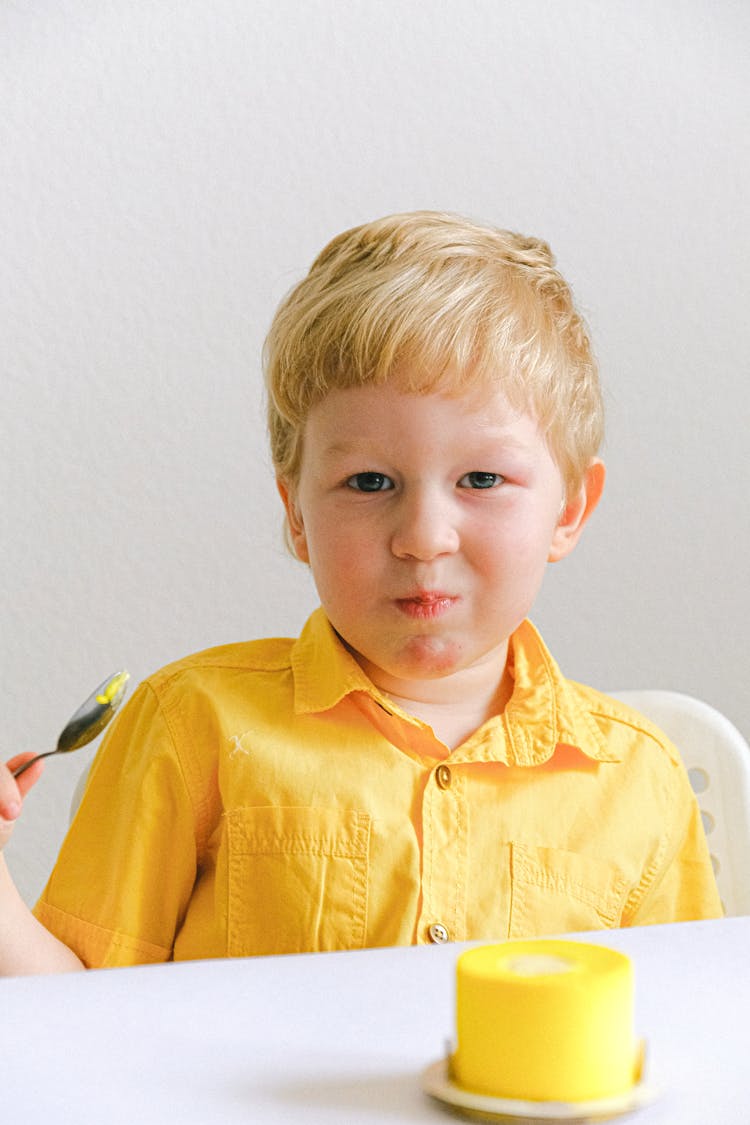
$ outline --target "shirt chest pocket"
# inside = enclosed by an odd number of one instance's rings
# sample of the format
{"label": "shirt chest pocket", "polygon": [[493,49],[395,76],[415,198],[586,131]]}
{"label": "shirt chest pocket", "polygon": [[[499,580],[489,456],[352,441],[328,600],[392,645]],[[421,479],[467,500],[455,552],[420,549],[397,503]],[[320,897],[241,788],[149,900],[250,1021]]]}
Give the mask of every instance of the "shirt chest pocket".
{"label": "shirt chest pocket", "polygon": [[245,807],[226,813],[227,909],[227,954],[236,956],[363,948],[366,942],[368,869],[370,816],[358,811],[324,808],[270,807]]}
{"label": "shirt chest pocket", "polygon": [[558,933],[613,928],[619,926],[629,887],[625,878],[612,864],[597,858],[560,849],[513,844],[511,848],[511,901],[509,937],[518,938]]}

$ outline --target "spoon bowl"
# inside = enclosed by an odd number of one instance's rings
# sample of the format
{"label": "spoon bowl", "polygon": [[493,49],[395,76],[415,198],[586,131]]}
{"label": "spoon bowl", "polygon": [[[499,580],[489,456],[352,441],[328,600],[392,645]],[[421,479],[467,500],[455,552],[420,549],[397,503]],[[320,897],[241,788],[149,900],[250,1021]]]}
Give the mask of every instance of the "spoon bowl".
{"label": "spoon bowl", "polygon": [[120,671],[102,682],[75,712],[61,732],[55,749],[37,755],[24,763],[14,771],[14,777],[18,778],[22,774],[38,760],[56,754],[74,751],[89,743],[101,733],[110,721],[124,698],[127,683],[130,677],[127,671]]}

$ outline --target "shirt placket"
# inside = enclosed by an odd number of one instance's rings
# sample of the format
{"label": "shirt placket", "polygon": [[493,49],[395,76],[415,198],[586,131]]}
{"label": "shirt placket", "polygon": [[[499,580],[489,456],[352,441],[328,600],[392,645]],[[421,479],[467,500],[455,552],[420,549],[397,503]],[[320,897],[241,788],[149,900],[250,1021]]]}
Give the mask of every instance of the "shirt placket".
{"label": "shirt placket", "polygon": [[441,943],[464,940],[465,935],[468,828],[466,801],[466,777],[457,767],[447,762],[441,762],[431,769],[423,793],[422,816],[423,839],[422,904],[417,926],[417,943]]}

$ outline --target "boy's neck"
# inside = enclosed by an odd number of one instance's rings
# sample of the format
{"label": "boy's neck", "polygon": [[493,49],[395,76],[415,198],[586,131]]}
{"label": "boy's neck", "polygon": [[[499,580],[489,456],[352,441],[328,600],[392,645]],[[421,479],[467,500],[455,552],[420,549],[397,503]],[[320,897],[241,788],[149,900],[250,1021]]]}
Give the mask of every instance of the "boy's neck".
{"label": "boy's neck", "polygon": [[423,680],[404,680],[392,679],[382,674],[373,677],[371,669],[365,667],[376,686],[408,713],[428,724],[433,730],[438,739],[451,749],[458,747],[492,716],[502,713],[513,692],[513,674],[507,662],[507,645],[501,660],[488,661],[487,664],[462,670],[446,677]]}

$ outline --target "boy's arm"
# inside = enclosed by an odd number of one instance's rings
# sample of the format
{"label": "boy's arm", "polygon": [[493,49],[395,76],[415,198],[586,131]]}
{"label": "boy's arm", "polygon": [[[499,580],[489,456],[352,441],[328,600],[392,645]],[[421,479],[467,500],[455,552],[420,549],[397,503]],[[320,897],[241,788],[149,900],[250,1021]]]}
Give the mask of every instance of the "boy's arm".
{"label": "boy's arm", "polygon": [[[3,856],[0,851],[0,976],[77,970],[84,967],[78,957],[39,923],[22,899],[12,879]],[[17,781],[13,778],[11,770],[31,754],[12,759],[7,768],[0,763],[0,850],[11,836],[14,821],[20,812],[24,795],[40,776],[43,768],[42,763],[33,766]]]}
{"label": "boy's arm", "polygon": [[21,898],[7,868],[4,857],[0,854],[0,976],[7,976],[37,973],[70,971],[84,968],[78,957],[38,922]]}

